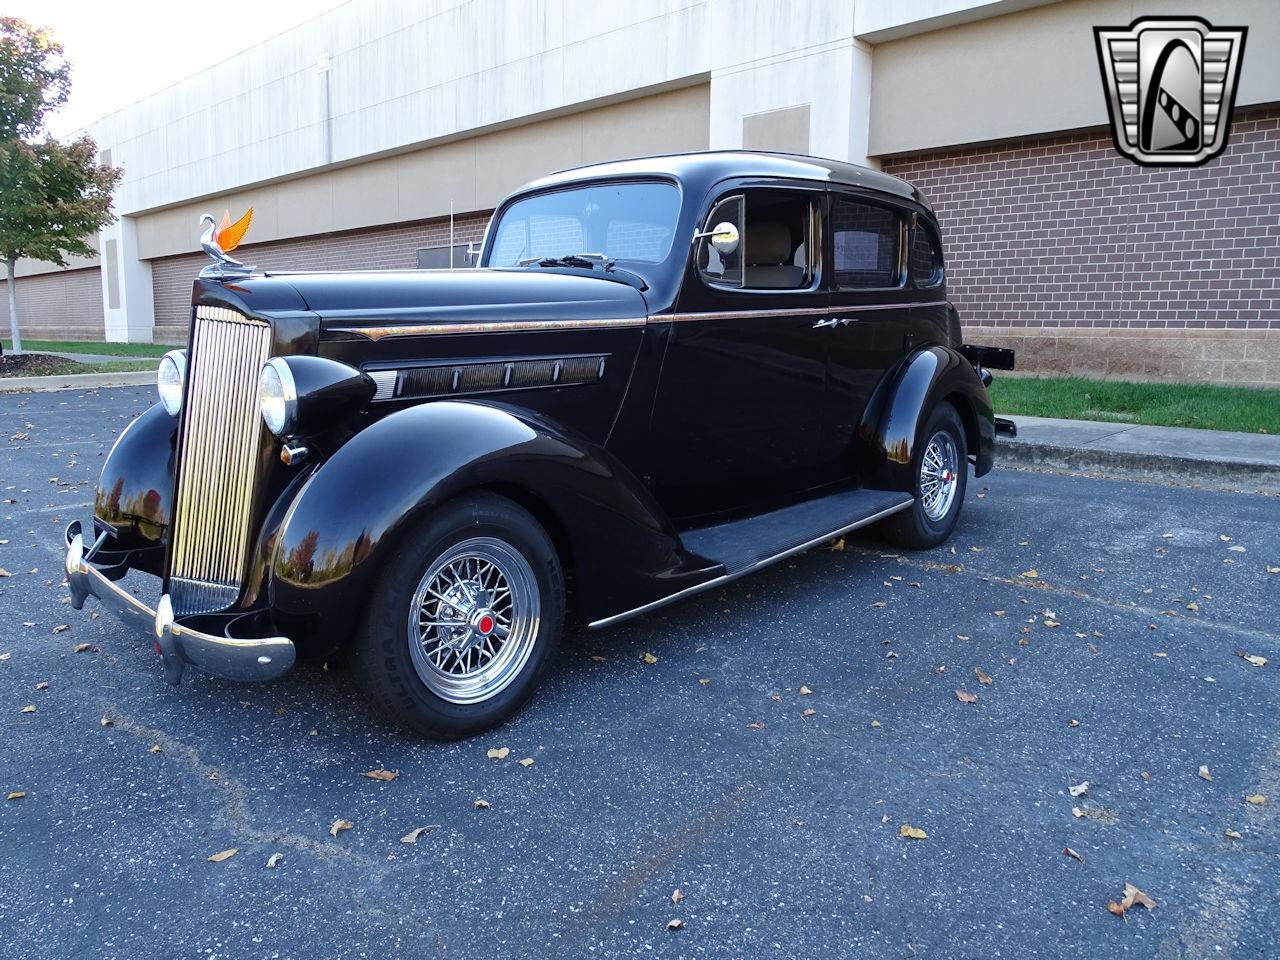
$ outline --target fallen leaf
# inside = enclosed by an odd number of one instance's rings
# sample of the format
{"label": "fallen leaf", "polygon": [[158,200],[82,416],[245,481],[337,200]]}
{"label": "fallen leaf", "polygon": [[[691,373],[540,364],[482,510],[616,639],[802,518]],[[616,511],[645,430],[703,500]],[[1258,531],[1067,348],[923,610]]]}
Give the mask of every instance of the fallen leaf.
{"label": "fallen leaf", "polygon": [[113,721],[108,717],[104,715],[100,720],[100,726],[105,728],[112,725]]}
{"label": "fallen leaf", "polygon": [[1025,571],[1020,574],[1021,577],[1029,579],[1035,579],[1039,577],[1038,571],[1034,569],[1030,569]]}
{"label": "fallen leaf", "polygon": [[956,697],[960,702],[968,704],[974,704],[978,702],[979,698],[977,695],[969,693],[963,689],[958,688],[954,692]]}
{"label": "fallen leaf", "polygon": [[1223,542],[1231,542],[1233,538],[1227,535],[1219,534],[1219,540]]}
{"label": "fallen leaf", "polygon": [[701,685],[709,685],[711,681],[709,678],[699,678],[698,682]]}
{"label": "fallen leaf", "polygon": [[48,689],[49,685],[48,681],[42,681],[35,684],[35,689],[39,691]]}
{"label": "fallen leaf", "polygon": [[1268,662],[1267,658],[1260,656],[1249,654],[1242,650],[1235,650],[1236,656],[1240,657],[1256,667],[1265,667]]}
{"label": "fallen leaf", "polygon": [[352,829],[354,825],[351,821],[343,819],[336,819],[331,825],[329,831],[330,837],[337,837],[342,832]]}
{"label": "fallen leaf", "polygon": [[229,859],[238,853],[238,848],[231,848],[215,853],[207,858],[208,862],[220,863]]}
{"label": "fallen leaf", "polygon": [[882,724],[877,720],[872,720],[870,724],[871,728],[876,729],[880,729]]}
{"label": "fallen leaf", "polygon": [[161,747],[158,743],[153,745],[149,748],[148,752],[153,753],[159,753],[163,751]]}
{"label": "fallen leaf", "polygon": [[684,895],[681,890],[678,888],[673,891],[670,897],[671,901],[676,904],[680,903],[684,899]]}
{"label": "fallen leaf", "polygon": [[1074,818],[1082,818],[1086,816],[1085,811],[1078,807],[1073,806],[1071,811]]}
{"label": "fallen leaf", "polygon": [[1130,909],[1135,906],[1142,906],[1148,909],[1154,909],[1158,904],[1138,888],[1126,882],[1124,889],[1125,893],[1123,899],[1118,903],[1114,901],[1108,901],[1108,911],[1117,916],[1123,916]]}
{"label": "fallen leaf", "polygon": [[21,708],[20,713],[26,714],[30,714],[34,713],[38,710],[35,705],[27,705]]}
{"label": "fallen leaf", "polygon": [[644,652],[641,658],[643,662],[649,665],[657,664],[658,658],[650,652]]}
{"label": "fallen leaf", "polygon": [[0,568],[0,578],[7,578],[12,576],[12,574],[4,568]]}
{"label": "fallen leaf", "polygon": [[9,651],[4,653],[0,653],[0,661],[6,661],[10,659],[12,654]]}
{"label": "fallen leaf", "polygon": [[511,752],[509,748],[505,747],[499,748],[488,748],[486,755],[488,759],[502,760],[506,758]]}
{"label": "fallen leaf", "polygon": [[527,757],[518,761],[519,765],[527,768],[528,767],[533,765],[535,761],[533,757]]}
{"label": "fallen leaf", "polygon": [[477,799],[473,801],[473,808],[478,809],[489,809],[491,805],[487,800],[481,799]]}
{"label": "fallen leaf", "polygon": [[921,840],[927,839],[928,836],[925,830],[904,823],[900,827],[899,833],[901,837]]}
{"label": "fallen leaf", "polygon": [[1153,654],[1154,657],[1159,658],[1167,658],[1168,656],[1167,652],[1160,651],[1162,652],[1157,652]]}
{"label": "fallen leaf", "polygon": [[1197,602],[1193,601],[1186,604],[1186,609],[1193,612],[1198,612],[1200,608]]}
{"label": "fallen leaf", "polygon": [[667,922],[666,927],[667,930],[672,931],[682,929],[685,925],[684,921],[680,919],[672,919]]}
{"label": "fallen leaf", "polygon": [[65,624],[61,624],[54,627],[52,631],[53,634],[58,634],[69,630],[69,625]]}
{"label": "fallen leaf", "polygon": [[843,551],[845,548],[845,542],[844,538],[840,538],[829,544],[828,548],[833,551]]}
{"label": "fallen leaf", "polygon": [[93,648],[92,644],[88,643],[76,643],[72,649],[73,653],[82,653],[91,651]]}
{"label": "fallen leaf", "polygon": [[275,869],[284,858],[283,853],[276,852],[271,855],[266,862],[266,867],[269,869]]}
{"label": "fallen leaf", "polygon": [[1063,853],[1069,857],[1077,861],[1083,865],[1085,862],[1084,858],[1076,851],[1068,846],[1063,848]]}
{"label": "fallen leaf", "polygon": [[594,655],[590,658],[595,662],[600,663],[606,662],[606,657],[598,655]]}
{"label": "fallen leaf", "polygon": [[1086,780],[1079,784],[1075,785],[1069,786],[1069,792],[1072,797],[1078,797],[1087,793],[1091,784]]}
{"label": "fallen leaf", "polygon": [[964,635],[958,634],[956,636],[958,640],[964,641],[968,641],[972,638],[968,635]]}
{"label": "fallen leaf", "polygon": [[1228,829],[1225,831],[1225,835],[1228,839],[1237,840],[1242,839],[1242,834],[1236,830]]}
{"label": "fallen leaf", "polygon": [[1207,765],[1200,765],[1198,773],[1199,777],[1204,780],[1209,782],[1213,782],[1213,777]]}
{"label": "fallen leaf", "polygon": [[376,769],[362,773],[363,777],[384,782],[389,782],[395,780],[398,776],[398,771],[390,771],[383,769]]}
{"label": "fallen leaf", "polygon": [[1045,627],[1050,629],[1059,627],[1061,625],[1058,621],[1051,619],[1046,619],[1042,622]]}
{"label": "fallen leaf", "polygon": [[870,607],[875,609],[884,608],[886,605],[885,601],[877,601],[870,604]]}
{"label": "fallen leaf", "polygon": [[6,801],[18,800],[26,797],[27,795],[26,791],[12,791],[7,794]]}
{"label": "fallen leaf", "polygon": [[1263,805],[1266,801],[1266,797],[1261,794],[1254,794],[1246,797],[1246,801],[1250,804],[1255,805]]}
{"label": "fallen leaf", "polygon": [[1280,574],[1280,566],[1276,566],[1266,565],[1266,572],[1269,574]]}
{"label": "fallen leaf", "polygon": [[1080,726],[1080,722],[1076,719],[1069,720],[1069,727],[1075,728]]}
{"label": "fallen leaf", "polygon": [[765,723],[756,721],[758,722],[749,723],[746,728],[757,731],[760,730],[765,729],[766,725]]}
{"label": "fallen leaf", "polygon": [[799,689],[798,694],[804,696],[811,695],[813,691],[809,687],[802,685]]}
{"label": "fallen leaf", "polygon": [[989,686],[993,684],[993,679],[979,668],[975,667],[975,674],[981,685]]}
{"label": "fallen leaf", "polygon": [[802,716],[807,717],[812,716],[816,714],[816,710],[813,708],[807,708],[802,711]]}
{"label": "fallen leaf", "polygon": [[422,826],[414,829],[400,838],[400,843],[411,844],[416,844],[422,834],[432,829],[432,826]]}
{"label": "fallen leaf", "polygon": [[1234,545],[1228,548],[1231,552],[1241,552],[1239,553],[1247,552],[1245,547],[1241,545]]}

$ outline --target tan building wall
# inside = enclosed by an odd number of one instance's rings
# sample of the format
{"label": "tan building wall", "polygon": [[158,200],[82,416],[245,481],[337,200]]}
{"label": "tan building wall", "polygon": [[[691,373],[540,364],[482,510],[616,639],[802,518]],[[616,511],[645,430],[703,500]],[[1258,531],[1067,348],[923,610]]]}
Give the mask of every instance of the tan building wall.
{"label": "tan building wall", "polygon": [[[99,340],[103,339],[104,317],[100,268],[96,267],[37,273],[19,277],[16,282],[21,336],[33,339],[74,339]],[[0,279],[0,332],[7,341],[9,335],[8,283]]]}
{"label": "tan building wall", "polygon": [[450,214],[492,209],[510,190],[555,170],[610,159],[707,149],[709,124],[709,86],[703,84],[488,133],[291,180],[257,187],[137,216],[138,257],[150,259],[199,250],[197,220],[205,212],[220,216],[224,207],[237,214],[252,205],[256,212],[250,236],[257,243],[433,219]]}

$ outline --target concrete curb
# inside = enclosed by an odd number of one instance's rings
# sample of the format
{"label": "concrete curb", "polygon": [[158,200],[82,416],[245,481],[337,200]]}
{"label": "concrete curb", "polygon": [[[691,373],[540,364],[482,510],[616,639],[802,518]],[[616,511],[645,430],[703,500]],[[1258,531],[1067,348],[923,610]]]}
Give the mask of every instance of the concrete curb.
{"label": "concrete curb", "polygon": [[1242,460],[1220,460],[1153,452],[1119,451],[1061,445],[1001,437],[997,438],[996,465],[1031,467],[1073,473],[1094,473],[1118,478],[1205,485],[1224,488],[1257,490],[1272,493],[1280,492],[1280,468],[1273,463]]}
{"label": "concrete curb", "polygon": [[154,384],[156,375],[154,370],[126,372],[27,377],[0,378],[0,394],[28,392],[46,392],[66,390],[78,390]]}

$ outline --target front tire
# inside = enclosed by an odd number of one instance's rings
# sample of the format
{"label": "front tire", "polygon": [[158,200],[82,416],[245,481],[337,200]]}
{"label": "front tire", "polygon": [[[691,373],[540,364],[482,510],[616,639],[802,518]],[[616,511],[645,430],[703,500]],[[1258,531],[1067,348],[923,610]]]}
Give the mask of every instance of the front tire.
{"label": "front tire", "polygon": [[370,701],[394,720],[431,739],[452,740],[473,736],[503,723],[529,699],[558,648],[564,621],[564,578],[557,553],[545,531],[529,513],[505,497],[484,493],[458,499],[435,511],[401,540],[388,559],[363,625],[353,644],[353,669]]}
{"label": "front tire", "polygon": [[929,549],[944,543],[951,535],[959,519],[967,486],[968,464],[965,432],[958,411],[950,402],[941,402],[934,408],[917,436],[912,468],[914,501],[912,506],[888,518],[881,526],[882,535],[893,544],[910,549]]}

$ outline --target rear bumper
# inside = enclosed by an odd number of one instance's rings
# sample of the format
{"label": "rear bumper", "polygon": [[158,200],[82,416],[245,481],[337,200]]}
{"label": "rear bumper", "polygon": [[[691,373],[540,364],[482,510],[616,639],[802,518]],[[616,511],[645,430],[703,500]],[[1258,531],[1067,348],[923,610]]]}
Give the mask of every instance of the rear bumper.
{"label": "rear bumper", "polygon": [[73,607],[81,610],[87,597],[92,596],[123,621],[149,636],[163,659],[166,679],[175,684],[180,681],[187,664],[223,678],[245,681],[271,680],[288,671],[296,660],[296,651],[292,641],[284,637],[237,638],[229,635],[218,636],[192,629],[175,620],[168,595],[162,597],[155,611],[109,579],[87,559],[79,521],[73,521],[66,530],[66,574]]}

